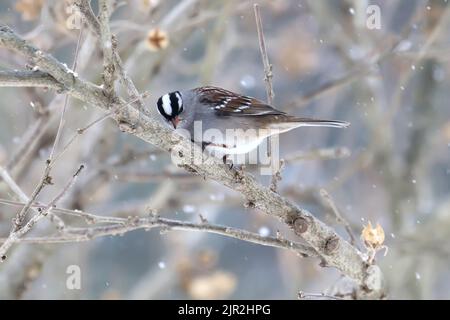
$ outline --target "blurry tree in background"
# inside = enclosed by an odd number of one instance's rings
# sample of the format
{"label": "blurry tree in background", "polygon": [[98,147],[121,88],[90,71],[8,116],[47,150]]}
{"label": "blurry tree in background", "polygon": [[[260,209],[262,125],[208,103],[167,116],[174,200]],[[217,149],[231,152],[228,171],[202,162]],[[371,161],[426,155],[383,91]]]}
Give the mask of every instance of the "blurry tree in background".
{"label": "blurry tree in background", "polygon": [[[163,143],[147,143],[157,139],[151,126],[160,121],[155,108],[156,99],[165,93],[205,85],[214,85],[266,100],[265,70],[261,56],[253,1],[223,0],[149,0],[107,1],[7,0],[0,3],[0,250],[4,256],[0,268],[0,299],[39,298],[72,299],[184,299],[273,299],[408,298],[419,299],[450,298],[450,91],[450,6],[446,0],[400,0],[392,1],[258,0],[269,60],[272,65],[274,104],[278,109],[300,116],[340,119],[352,122],[347,130],[304,128],[280,136],[280,153],[285,162],[274,193],[266,189],[274,182],[271,176],[261,176],[257,166],[245,166],[241,185],[227,179],[240,169],[221,174],[218,164],[196,170],[200,176],[174,165]],[[149,129],[149,138],[119,121],[124,109],[141,108],[143,122]],[[249,188],[255,186],[246,177],[252,173],[262,196],[252,204]],[[289,210],[298,204],[300,218],[290,221]],[[317,219],[310,222],[305,208]],[[279,214],[270,205],[280,204]],[[299,237],[303,227],[312,229]],[[48,62],[46,52],[57,59]]]}

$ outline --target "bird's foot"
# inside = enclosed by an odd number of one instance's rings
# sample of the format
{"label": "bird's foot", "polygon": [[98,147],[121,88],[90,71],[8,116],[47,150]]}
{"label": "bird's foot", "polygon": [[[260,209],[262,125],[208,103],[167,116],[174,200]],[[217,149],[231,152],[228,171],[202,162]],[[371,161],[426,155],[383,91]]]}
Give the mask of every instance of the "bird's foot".
{"label": "bird's foot", "polygon": [[234,166],[233,162],[228,158],[228,155],[224,155],[222,159],[224,164],[229,166],[229,170],[232,170]]}

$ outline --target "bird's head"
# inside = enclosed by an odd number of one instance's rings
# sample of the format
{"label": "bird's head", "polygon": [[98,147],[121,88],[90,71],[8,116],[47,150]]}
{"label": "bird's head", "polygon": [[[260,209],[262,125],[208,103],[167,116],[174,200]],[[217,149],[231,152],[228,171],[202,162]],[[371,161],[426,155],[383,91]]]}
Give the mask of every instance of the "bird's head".
{"label": "bird's head", "polygon": [[157,107],[159,114],[163,116],[167,122],[170,122],[173,126],[175,130],[182,119],[181,114],[184,112],[182,94],[178,91],[174,91],[166,94],[160,97],[157,102]]}

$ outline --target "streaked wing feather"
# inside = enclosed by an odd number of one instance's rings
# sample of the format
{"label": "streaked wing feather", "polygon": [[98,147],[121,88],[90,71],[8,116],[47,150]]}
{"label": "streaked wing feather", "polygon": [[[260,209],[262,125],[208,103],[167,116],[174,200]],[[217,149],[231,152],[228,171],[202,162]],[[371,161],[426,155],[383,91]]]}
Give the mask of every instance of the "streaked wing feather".
{"label": "streaked wing feather", "polygon": [[217,114],[231,116],[252,116],[275,115],[285,115],[285,113],[276,109],[255,98],[236,94],[230,91],[221,88],[213,87],[203,87],[195,89],[199,96],[199,102],[216,111]]}

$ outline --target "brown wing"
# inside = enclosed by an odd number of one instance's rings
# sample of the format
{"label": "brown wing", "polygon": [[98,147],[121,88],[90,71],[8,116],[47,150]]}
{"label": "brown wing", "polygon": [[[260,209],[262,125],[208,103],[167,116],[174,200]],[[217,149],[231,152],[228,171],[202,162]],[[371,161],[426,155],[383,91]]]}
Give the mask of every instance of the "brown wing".
{"label": "brown wing", "polygon": [[207,86],[209,87],[202,87],[194,89],[197,93],[199,97],[199,102],[216,111],[217,114],[229,116],[252,116],[275,115],[285,115],[284,112],[277,110],[261,101],[251,97],[240,95],[224,89],[215,87]]}

